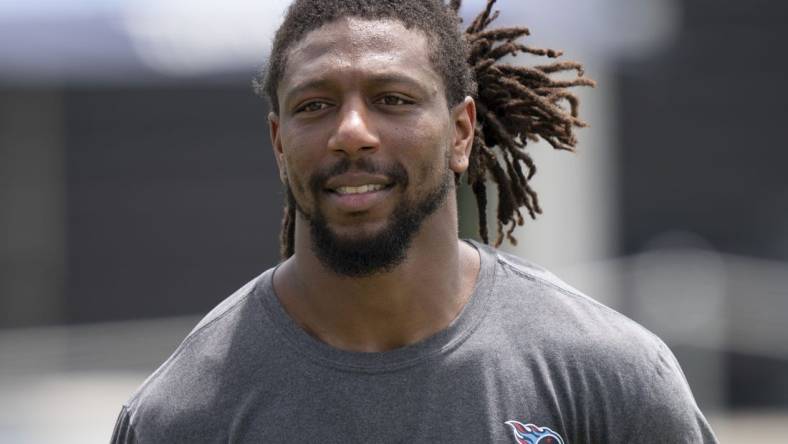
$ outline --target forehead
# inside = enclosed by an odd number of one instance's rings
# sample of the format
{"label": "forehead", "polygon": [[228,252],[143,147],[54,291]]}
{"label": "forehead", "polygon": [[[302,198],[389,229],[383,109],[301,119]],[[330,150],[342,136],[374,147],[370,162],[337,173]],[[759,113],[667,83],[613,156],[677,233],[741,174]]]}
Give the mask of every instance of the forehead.
{"label": "forehead", "polygon": [[329,76],[338,69],[348,75],[350,71],[366,72],[373,71],[380,74],[395,72],[406,73],[428,82],[442,81],[440,77],[435,71],[430,56],[430,40],[424,32],[416,29],[408,29],[400,21],[388,19],[376,20],[347,17],[326,24],[308,33],[290,49],[286,58],[286,65],[279,89],[316,78]]}

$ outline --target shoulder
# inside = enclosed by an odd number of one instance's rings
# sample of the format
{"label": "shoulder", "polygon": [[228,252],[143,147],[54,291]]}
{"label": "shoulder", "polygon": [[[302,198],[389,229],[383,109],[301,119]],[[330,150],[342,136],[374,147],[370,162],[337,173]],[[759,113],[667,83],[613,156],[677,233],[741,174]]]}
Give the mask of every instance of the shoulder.
{"label": "shoulder", "polygon": [[616,436],[626,435],[633,442],[655,442],[655,438],[669,437],[668,442],[715,442],[707,422],[698,408],[682,370],[674,355],[660,338],[631,319],[585,295],[543,268],[510,254],[495,251],[496,263],[495,305],[492,309],[498,325],[508,326],[503,333],[528,352],[528,359],[538,360],[559,392],[556,396],[563,397],[592,422],[606,418],[598,427],[621,424]]}
{"label": "shoulder", "polygon": [[227,392],[241,387],[227,383],[228,380],[248,377],[256,365],[245,358],[252,349],[266,343],[265,336],[272,334],[264,327],[267,323],[255,293],[261,280],[270,279],[271,269],[243,286],[209,312],[183,340],[170,357],[146,379],[124,406],[117,427],[121,425],[138,439],[156,442],[157,438],[178,436],[179,430],[192,432],[215,422],[215,412],[222,408],[221,403],[237,394]]}
{"label": "shoulder", "polygon": [[494,287],[495,310],[501,316],[518,323],[527,322],[534,327],[526,329],[531,340],[546,341],[550,345],[571,351],[577,348],[590,348],[603,356],[612,353],[625,355],[632,352],[641,357],[646,352],[651,359],[656,359],[666,348],[660,338],[630,318],[584,294],[542,267],[508,253],[495,251],[496,275]]}

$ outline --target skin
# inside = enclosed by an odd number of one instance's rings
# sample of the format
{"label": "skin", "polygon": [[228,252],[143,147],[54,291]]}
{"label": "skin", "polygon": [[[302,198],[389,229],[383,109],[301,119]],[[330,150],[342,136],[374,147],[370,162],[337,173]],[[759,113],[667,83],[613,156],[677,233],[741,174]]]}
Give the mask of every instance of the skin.
{"label": "skin", "polygon": [[[407,29],[398,21],[343,18],[312,31],[290,49],[285,73],[278,87],[279,114],[269,114],[269,130],[282,182],[287,183],[305,212],[320,207],[331,230],[341,237],[369,237],[385,227],[393,210],[405,202],[415,202],[447,178],[447,164],[453,174],[466,171],[474,133],[476,106],[470,97],[450,109],[447,104],[443,82],[429,61],[429,40],[423,32]],[[381,352],[413,344],[447,327],[455,319],[473,292],[479,269],[479,256],[475,249],[457,238],[456,190],[452,182],[447,200],[422,225],[414,237],[404,262],[391,271],[357,279],[339,275],[325,268],[312,250],[308,222],[297,212],[295,231],[295,254],[279,267],[274,277],[274,289],[285,310],[307,333],[336,348],[360,352]],[[310,175],[336,164],[343,156],[353,160],[364,158],[380,165],[401,164],[409,174],[408,186],[395,186],[370,194],[360,207],[345,206],[330,189],[316,195],[308,188]],[[343,182],[358,180],[353,171],[341,178]]]}

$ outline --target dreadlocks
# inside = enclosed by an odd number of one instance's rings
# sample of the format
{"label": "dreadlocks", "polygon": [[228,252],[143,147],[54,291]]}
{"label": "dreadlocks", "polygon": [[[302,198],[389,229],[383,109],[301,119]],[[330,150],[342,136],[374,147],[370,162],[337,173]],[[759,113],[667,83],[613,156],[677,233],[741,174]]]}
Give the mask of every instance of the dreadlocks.
{"label": "dreadlocks", "polygon": [[[408,2],[384,0],[296,0],[289,9],[283,24],[277,32],[266,70],[254,81],[258,94],[267,96],[274,112],[278,112],[276,89],[286,65],[287,49],[309,31],[344,16],[355,16],[371,19],[393,18],[402,21],[407,28],[418,28],[437,43],[430,57],[435,69],[443,77],[448,105],[454,106],[470,94],[475,98],[477,109],[476,130],[466,178],[476,198],[479,221],[479,234],[484,243],[489,243],[487,216],[487,176],[491,177],[498,189],[497,236],[494,245],[499,246],[505,238],[516,245],[512,232],[525,221],[519,208],[525,207],[531,219],[542,212],[537,195],[528,183],[536,171],[536,166],[525,148],[528,141],[546,140],[554,149],[573,151],[577,141],[572,129],[587,126],[578,116],[579,99],[567,89],[576,86],[594,86],[594,81],[583,77],[582,65],[574,62],[557,62],[534,66],[516,66],[500,62],[504,57],[525,54],[555,58],[562,56],[558,50],[534,48],[518,43],[518,39],[529,35],[529,29],[522,27],[488,29],[490,25],[498,16],[500,11],[492,11],[496,0],[488,0],[485,8],[470,24],[463,35],[459,31],[461,0],[449,0],[448,6],[441,0],[416,0]],[[288,192],[280,236],[282,259],[294,255],[295,202]],[[574,78],[567,80],[554,79],[551,74],[573,71]]]}
{"label": "dreadlocks", "polygon": [[[523,27],[487,29],[498,16],[500,11],[491,11],[496,0],[488,0],[485,8],[466,29],[465,36],[470,46],[468,64],[472,68],[478,89],[475,99],[478,110],[476,132],[469,162],[467,180],[476,198],[479,218],[479,235],[485,243],[489,243],[486,215],[487,198],[485,181],[488,172],[497,186],[498,194],[496,247],[500,245],[505,237],[514,245],[517,241],[512,235],[513,230],[524,223],[520,208],[524,206],[533,220],[542,212],[537,194],[528,183],[537,170],[531,156],[524,151],[527,141],[546,140],[554,149],[573,151],[577,141],[572,128],[588,126],[578,116],[579,99],[567,89],[574,86],[595,86],[593,81],[583,77],[583,67],[577,62],[558,62],[530,67],[509,65],[499,62],[503,57],[522,53],[556,58],[562,55],[558,50],[534,48],[518,43],[517,39],[530,34],[528,29]],[[568,80],[554,80],[550,74],[574,70],[575,78]],[[451,0],[449,7],[458,12],[462,0]],[[564,102],[570,106],[567,111],[563,106]]]}

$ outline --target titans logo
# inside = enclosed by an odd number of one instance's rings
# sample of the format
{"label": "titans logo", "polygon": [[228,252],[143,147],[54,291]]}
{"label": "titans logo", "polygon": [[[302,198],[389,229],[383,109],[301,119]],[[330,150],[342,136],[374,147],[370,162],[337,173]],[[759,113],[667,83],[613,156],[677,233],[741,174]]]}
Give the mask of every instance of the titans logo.
{"label": "titans logo", "polygon": [[564,444],[563,439],[555,432],[549,428],[545,427],[541,427],[533,424],[523,424],[519,421],[511,420],[504,423],[510,426],[514,435],[515,439],[518,444]]}

